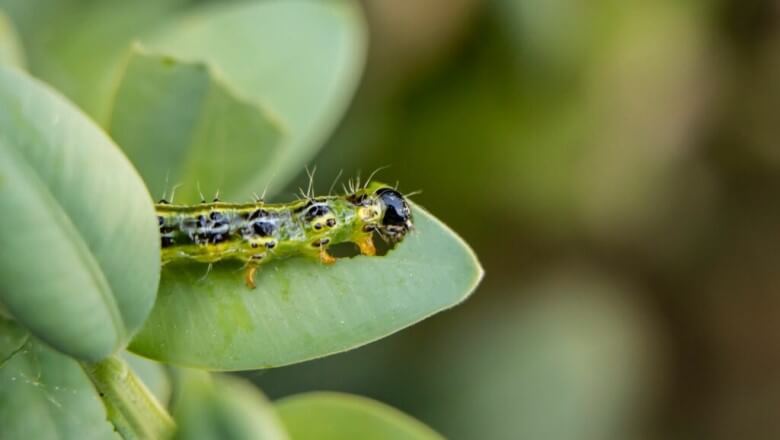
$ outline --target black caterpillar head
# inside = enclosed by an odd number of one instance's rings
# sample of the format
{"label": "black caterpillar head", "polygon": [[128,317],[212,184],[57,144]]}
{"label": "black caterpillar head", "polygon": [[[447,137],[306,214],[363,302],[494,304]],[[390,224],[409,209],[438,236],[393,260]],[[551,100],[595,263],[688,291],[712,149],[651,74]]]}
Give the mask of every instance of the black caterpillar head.
{"label": "black caterpillar head", "polygon": [[381,235],[387,237],[393,241],[400,241],[413,227],[411,212],[409,205],[403,195],[392,188],[386,186],[382,186],[375,190],[372,195],[375,199],[380,210],[380,214],[376,227]]}
{"label": "black caterpillar head", "polygon": [[413,221],[410,207],[406,197],[388,185],[376,182],[372,182],[360,189],[346,196],[346,199],[358,208],[358,214],[364,224],[363,230],[367,232],[376,231],[384,238],[396,242],[402,240],[413,228]]}

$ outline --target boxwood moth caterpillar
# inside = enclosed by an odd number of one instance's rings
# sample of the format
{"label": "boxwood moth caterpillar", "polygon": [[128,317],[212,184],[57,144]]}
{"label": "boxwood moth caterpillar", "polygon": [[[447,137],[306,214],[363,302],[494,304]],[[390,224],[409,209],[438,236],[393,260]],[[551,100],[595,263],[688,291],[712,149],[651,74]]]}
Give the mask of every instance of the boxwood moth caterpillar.
{"label": "boxwood moth caterpillar", "polygon": [[329,265],[336,261],[327,251],[331,245],[347,242],[356,243],[362,255],[373,256],[376,252],[372,238],[374,231],[390,242],[400,242],[413,227],[411,212],[405,197],[389,185],[374,182],[351,190],[343,195],[315,197],[311,195],[289,203],[269,204],[260,201],[242,204],[225,203],[218,201],[193,205],[175,205],[162,200],[156,205],[160,234],[162,264],[184,260],[207,263],[230,259],[242,261],[246,264],[245,281],[250,288],[255,288],[254,275],[259,266],[275,259],[297,256],[309,256]]}

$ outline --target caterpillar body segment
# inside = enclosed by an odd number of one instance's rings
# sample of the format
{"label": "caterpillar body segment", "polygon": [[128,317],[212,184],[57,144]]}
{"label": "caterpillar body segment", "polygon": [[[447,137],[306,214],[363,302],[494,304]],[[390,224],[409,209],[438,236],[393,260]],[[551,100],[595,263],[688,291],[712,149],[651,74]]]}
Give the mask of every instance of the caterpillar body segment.
{"label": "caterpillar body segment", "polygon": [[372,238],[374,231],[389,241],[398,242],[413,228],[411,212],[404,196],[389,186],[379,183],[372,183],[347,195],[310,197],[283,204],[269,204],[261,202],[240,204],[218,202],[193,205],[173,205],[162,201],[156,205],[160,233],[162,264],[183,260],[210,263],[231,259],[244,262],[246,266],[245,281],[249,287],[255,287],[254,276],[258,267],[272,260],[297,256],[312,257],[327,265],[337,261],[327,251],[331,245],[347,242],[356,243],[362,255],[374,255],[376,251]]}

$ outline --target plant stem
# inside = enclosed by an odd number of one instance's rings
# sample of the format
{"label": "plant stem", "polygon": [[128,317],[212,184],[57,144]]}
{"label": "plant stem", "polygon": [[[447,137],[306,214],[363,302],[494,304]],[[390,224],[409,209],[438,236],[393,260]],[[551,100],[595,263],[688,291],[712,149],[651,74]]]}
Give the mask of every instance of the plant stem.
{"label": "plant stem", "polygon": [[175,430],[175,424],[172,418],[141,381],[137,377],[122,359],[113,356],[97,363],[81,363],[84,369],[98,391],[106,407],[108,417],[119,434],[125,439],[163,439],[170,438]]}

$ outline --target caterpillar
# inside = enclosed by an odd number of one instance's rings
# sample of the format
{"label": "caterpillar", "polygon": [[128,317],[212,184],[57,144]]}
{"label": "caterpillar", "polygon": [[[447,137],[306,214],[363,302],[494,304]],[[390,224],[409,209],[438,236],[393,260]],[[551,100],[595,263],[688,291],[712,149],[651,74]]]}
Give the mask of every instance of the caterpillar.
{"label": "caterpillar", "polygon": [[175,205],[164,200],[156,204],[160,235],[162,265],[176,261],[192,261],[211,264],[223,260],[233,259],[244,262],[246,267],[244,279],[248,288],[255,288],[255,273],[261,265],[273,260],[295,256],[304,256],[314,258],[325,264],[332,264],[337,260],[328,253],[328,248],[335,244],[351,242],[357,245],[362,255],[372,256],[376,254],[373,238],[374,232],[392,243],[401,241],[413,228],[411,212],[406,198],[392,187],[375,182],[346,191],[344,195],[324,196],[307,196],[289,203],[269,204],[260,201],[242,204],[224,203],[216,199],[211,203],[192,205]]}

